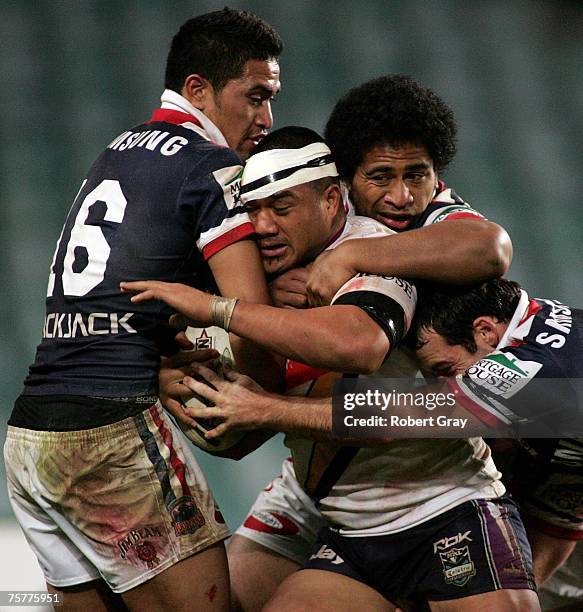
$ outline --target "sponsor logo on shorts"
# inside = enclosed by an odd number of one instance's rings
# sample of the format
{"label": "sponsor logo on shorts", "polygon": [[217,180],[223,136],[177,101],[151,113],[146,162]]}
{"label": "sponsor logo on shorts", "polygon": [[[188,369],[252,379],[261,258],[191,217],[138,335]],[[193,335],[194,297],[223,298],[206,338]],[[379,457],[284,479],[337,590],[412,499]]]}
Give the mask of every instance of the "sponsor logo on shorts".
{"label": "sponsor logo on shorts", "polygon": [[438,550],[444,550],[452,546],[457,545],[466,540],[472,543],[471,533],[471,529],[462,534],[458,532],[458,534],[454,536],[448,537],[443,538],[433,544],[434,555]]}
{"label": "sponsor logo on shorts", "polygon": [[194,533],[204,525],[206,521],[191,496],[184,496],[173,501],[168,508],[170,513],[176,536],[181,536]]}
{"label": "sponsor logo on shorts", "polygon": [[244,521],[244,526],[253,530],[266,533],[275,533],[281,535],[296,535],[299,531],[299,526],[287,517],[281,514],[272,512],[263,512],[255,511]]}
{"label": "sponsor logo on shorts", "polygon": [[310,556],[310,560],[319,559],[328,560],[334,565],[338,565],[344,563],[344,560],[332,549],[326,545],[322,545],[318,551],[314,554]]}
{"label": "sponsor logo on shorts", "polygon": [[148,568],[152,568],[159,564],[159,560],[157,554],[156,548],[151,542],[146,540],[141,542],[137,544],[135,548],[137,556],[141,561],[145,562]]}
{"label": "sponsor logo on shorts", "polygon": [[152,567],[159,562],[155,546],[151,541],[152,538],[164,538],[165,535],[161,527],[157,525],[147,525],[130,530],[125,537],[117,542],[120,559],[126,560],[132,550],[134,551],[139,559],[147,563],[148,567]]}
{"label": "sponsor logo on shorts", "polygon": [[446,584],[453,584],[460,587],[464,586],[476,573],[475,565],[471,559],[468,546],[453,548],[445,552],[439,552],[444,577]]}

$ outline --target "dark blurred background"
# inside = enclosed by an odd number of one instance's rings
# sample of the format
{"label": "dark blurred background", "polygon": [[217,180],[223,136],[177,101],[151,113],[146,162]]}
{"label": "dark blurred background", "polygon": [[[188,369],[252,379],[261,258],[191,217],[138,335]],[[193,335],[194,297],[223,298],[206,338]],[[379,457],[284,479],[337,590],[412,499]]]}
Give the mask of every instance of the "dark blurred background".
{"label": "dark blurred background", "polygon": [[[583,6],[580,2],[423,0],[309,1],[231,0],[229,6],[253,11],[277,27],[287,46],[281,59],[283,89],[275,104],[276,127],[297,123],[321,131],[334,102],[351,87],[370,78],[392,72],[407,73],[436,90],[455,110],[460,126],[459,154],[444,177],[467,201],[511,232],[516,255],[509,276],[525,285],[532,295],[556,298],[582,307],[583,216],[580,212],[583,181],[579,173],[583,154]],[[6,421],[41,335],[49,263],[65,217],[90,162],[120,132],[148,118],[162,91],[165,60],[172,35],[189,16],[222,8],[225,3],[148,0],[23,0],[16,2],[0,2],[0,112],[1,116],[0,183],[0,241],[2,245],[0,342],[1,437],[3,441]],[[234,528],[261,487],[278,472],[284,450],[279,439],[240,464],[204,456],[202,462],[226,516]],[[10,514],[0,466],[0,517]]]}

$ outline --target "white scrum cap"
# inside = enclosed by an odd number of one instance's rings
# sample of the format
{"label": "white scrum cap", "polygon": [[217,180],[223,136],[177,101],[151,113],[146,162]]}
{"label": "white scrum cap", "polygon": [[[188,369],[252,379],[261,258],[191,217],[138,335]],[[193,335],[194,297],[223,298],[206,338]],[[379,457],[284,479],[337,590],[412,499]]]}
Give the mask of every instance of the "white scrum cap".
{"label": "white scrum cap", "polygon": [[315,180],[326,177],[337,177],[338,173],[329,148],[324,142],[317,142],[298,149],[274,149],[261,152],[251,156],[245,166],[242,177],[240,198],[243,203],[268,197],[286,189]]}

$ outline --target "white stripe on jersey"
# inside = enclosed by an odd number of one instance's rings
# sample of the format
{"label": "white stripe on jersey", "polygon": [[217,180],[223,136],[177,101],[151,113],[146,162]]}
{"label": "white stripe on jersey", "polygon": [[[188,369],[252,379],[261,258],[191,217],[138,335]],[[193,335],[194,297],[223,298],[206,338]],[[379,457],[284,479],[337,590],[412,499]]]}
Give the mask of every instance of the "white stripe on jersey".
{"label": "white stripe on jersey", "polygon": [[[225,138],[215,124],[198,109],[191,104],[186,98],[172,90],[166,89],[161,96],[161,108],[176,110],[193,116],[199,121],[202,126],[203,130],[199,128],[195,130],[205,139],[219,145],[227,147],[229,146]],[[189,127],[185,122],[182,127]]]}

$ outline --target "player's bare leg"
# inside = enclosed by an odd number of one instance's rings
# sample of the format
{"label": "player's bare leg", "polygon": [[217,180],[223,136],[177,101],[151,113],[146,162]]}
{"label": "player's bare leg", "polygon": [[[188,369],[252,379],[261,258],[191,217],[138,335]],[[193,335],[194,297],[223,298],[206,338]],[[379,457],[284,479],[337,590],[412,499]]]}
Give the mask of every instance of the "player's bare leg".
{"label": "player's bare leg", "polygon": [[532,551],[533,559],[533,570],[536,582],[539,587],[548,579],[550,578],[557,569],[565,563],[575,548],[576,541],[561,539],[548,535],[540,531],[531,525],[526,524],[527,532]]}
{"label": "player's bare leg", "polygon": [[223,541],[219,542],[201,552],[182,560],[143,584],[122,594],[125,602],[130,610],[154,612],[165,612],[169,610],[195,610],[199,612],[228,612],[230,600],[229,591],[229,579],[227,559]]}
{"label": "player's bare leg", "polygon": [[58,607],[61,612],[126,612],[128,609],[124,603],[120,595],[112,592],[104,580],[96,580],[90,582],[68,587],[55,587],[47,582],[47,591],[50,593],[58,593],[62,597],[63,605]]}
{"label": "player's bare leg", "polygon": [[490,612],[494,611],[515,612],[540,612],[541,609],[537,594],[534,591],[526,589],[503,589],[495,591],[467,597],[455,600],[433,602],[429,602],[430,608],[433,612]]}
{"label": "player's bare leg", "polygon": [[312,612],[352,612],[357,608],[359,612],[394,612],[397,608],[376,591],[360,582],[342,575],[322,570],[305,569],[294,573],[283,582],[272,599],[266,605],[262,612],[298,612],[308,610]]}
{"label": "player's bare leg", "polygon": [[299,569],[300,565],[246,537],[234,534],[228,543],[227,548],[231,586],[232,612],[254,612],[262,609],[276,591],[279,585],[291,574]]}

